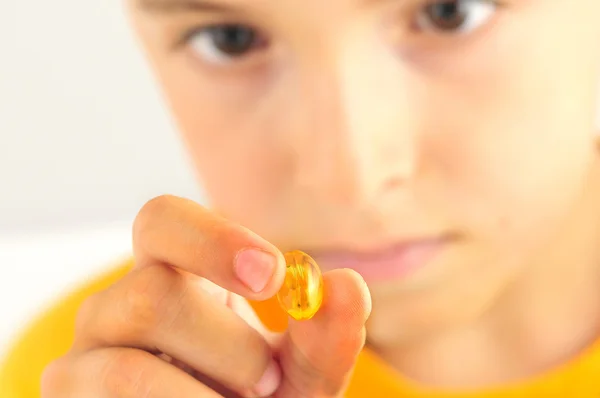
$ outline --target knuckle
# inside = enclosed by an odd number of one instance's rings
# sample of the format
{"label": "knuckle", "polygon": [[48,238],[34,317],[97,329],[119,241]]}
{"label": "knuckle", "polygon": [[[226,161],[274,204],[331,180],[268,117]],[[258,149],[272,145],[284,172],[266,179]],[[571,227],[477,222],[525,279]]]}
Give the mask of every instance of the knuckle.
{"label": "knuckle", "polygon": [[97,307],[96,303],[98,299],[98,294],[96,294],[86,298],[82,303],[79,308],[77,312],[76,320],[75,325],[75,331],[76,335],[84,334],[88,330],[91,328],[97,313]]}
{"label": "knuckle", "polygon": [[42,398],[51,398],[64,396],[67,392],[73,376],[69,374],[69,367],[67,366],[67,362],[64,358],[60,358],[47,365],[44,369],[41,376],[41,394]]}
{"label": "knuckle", "polygon": [[145,352],[136,350],[121,350],[106,358],[101,375],[101,384],[106,391],[108,396],[122,398],[146,397],[150,395],[153,377],[151,370],[151,355]]}
{"label": "knuckle", "polygon": [[177,307],[177,291],[181,289],[183,284],[181,275],[168,267],[158,265],[145,268],[139,271],[129,287],[125,291],[123,300],[120,300],[121,312],[126,326],[122,332],[137,336],[155,331],[161,323],[173,313],[173,307]]}
{"label": "knuckle", "polygon": [[146,237],[150,235],[155,228],[155,220],[160,217],[173,207],[176,197],[169,195],[161,195],[150,200],[143,205],[136,217],[133,224],[133,234],[134,242],[138,242],[142,244],[147,241]]}

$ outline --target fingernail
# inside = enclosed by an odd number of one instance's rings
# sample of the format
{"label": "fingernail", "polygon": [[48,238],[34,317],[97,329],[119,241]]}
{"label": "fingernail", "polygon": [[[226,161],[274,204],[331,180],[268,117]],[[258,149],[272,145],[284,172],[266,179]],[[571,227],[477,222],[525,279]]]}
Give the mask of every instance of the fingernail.
{"label": "fingernail", "polygon": [[281,381],[281,371],[277,363],[273,359],[268,366],[265,372],[259,381],[254,387],[253,391],[257,396],[262,397],[269,396],[273,394],[277,389]]}
{"label": "fingernail", "polygon": [[245,249],[238,253],[235,261],[234,270],[239,280],[247,286],[251,290],[256,293],[261,292],[266,286],[272,277],[274,273],[277,262],[276,257],[264,251],[256,249]]}

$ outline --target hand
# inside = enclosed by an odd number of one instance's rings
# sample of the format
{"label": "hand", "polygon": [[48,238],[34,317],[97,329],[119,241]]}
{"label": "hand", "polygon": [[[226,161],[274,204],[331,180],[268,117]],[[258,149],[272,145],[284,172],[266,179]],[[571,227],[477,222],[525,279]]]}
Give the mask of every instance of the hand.
{"label": "hand", "polygon": [[41,395],[45,398],[89,398],[112,397],[151,398],[193,398],[270,396],[285,398],[342,396],[356,359],[365,342],[365,323],[370,311],[370,296],[365,284],[357,274],[348,270],[336,270],[324,274],[325,296],[322,308],[312,320],[301,322],[291,321],[285,334],[272,334],[263,326],[246,300],[262,300],[274,296],[283,282],[285,271],[284,257],[275,247],[246,229],[221,218],[191,201],[165,196],[150,201],[139,213],[134,224],[133,242],[136,265],[128,275],[110,288],[88,299],[81,309],[77,321],[75,341],[70,352],[50,365],[43,374]]}

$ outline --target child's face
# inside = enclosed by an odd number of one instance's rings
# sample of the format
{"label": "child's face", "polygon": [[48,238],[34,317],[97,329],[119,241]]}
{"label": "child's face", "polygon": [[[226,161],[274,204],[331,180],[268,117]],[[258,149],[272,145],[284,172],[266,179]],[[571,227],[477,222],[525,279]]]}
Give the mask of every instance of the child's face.
{"label": "child's face", "polygon": [[[133,0],[135,22],[194,161],[208,198],[218,211],[258,232],[284,250],[298,248],[316,254],[323,267],[351,265],[360,257],[369,268],[385,267],[381,272],[366,272],[377,311],[398,318],[409,331],[481,308],[534,261],[535,252],[547,246],[571,215],[590,171],[596,164],[594,120],[600,63],[599,0],[470,0],[460,1],[426,0],[369,1],[349,0]],[[408,242],[409,249],[378,261],[356,255],[356,251],[376,251]],[[346,256],[318,254],[339,249],[351,252]]]}

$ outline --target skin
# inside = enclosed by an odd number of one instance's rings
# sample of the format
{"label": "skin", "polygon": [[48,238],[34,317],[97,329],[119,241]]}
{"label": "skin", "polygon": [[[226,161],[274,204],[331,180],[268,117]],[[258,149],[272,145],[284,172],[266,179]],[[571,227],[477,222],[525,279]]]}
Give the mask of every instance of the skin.
{"label": "skin", "polygon": [[[176,0],[149,3],[130,1],[132,20],[191,155],[213,213],[253,231],[281,251],[299,248],[309,251],[335,248],[374,250],[401,240],[425,237],[450,237],[442,253],[426,266],[401,279],[383,282],[367,281],[373,308],[366,326],[369,345],[394,367],[420,384],[446,389],[478,388],[507,383],[542,373],[576,356],[597,337],[600,320],[600,252],[600,173],[599,136],[595,124],[600,65],[600,28],[595,17],[600,9],[598,0],[505,0],[473,28],[456,34],[433,29],[421,19],[425,2],[418,0],[392,2],[337,0],[326,1],[215,0],[212,7],[170,7]],[[205,45],[202,27],[224,23],[246,24],[256,29],[262,40],[256,48],[239,57],[215,56],[215,48]],[[336,270],[331,277],[353,279],[348,285],[349,296],[362,304],[359,313],[343,316],[356,321],[355,337],[370,309],[369,294],[353,272]],[[177,238],[158,221],[181,203],[173,198],[161,201],[160,211],[142,213],[156,227],[150,240],[164,246],[159,235],[178,247]],[[311,397],[341,394],[351,363],[319,371],[323,379],[335,379],[335,388],[314,387]],[[220,270],[188,268],[162,260],[210,280],[249,299],[258,297],[233,286]],[[65,375],[75,359],[64,359],[47,378],[49,385]],[[284,384],[298,377],[300,367],[293,361],[282,369]],[[350,363],[363,342],[356,336],[347,355]],[[334,303],[323,325],[347,308]],[[201,211],[186,204],[179,223]],[[261,298],[274,293],[282,275],[277,274]],[[327,329],[314,326],[315,336]],[[235,387],[246,388],[252,383],[238,383]]]}

